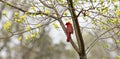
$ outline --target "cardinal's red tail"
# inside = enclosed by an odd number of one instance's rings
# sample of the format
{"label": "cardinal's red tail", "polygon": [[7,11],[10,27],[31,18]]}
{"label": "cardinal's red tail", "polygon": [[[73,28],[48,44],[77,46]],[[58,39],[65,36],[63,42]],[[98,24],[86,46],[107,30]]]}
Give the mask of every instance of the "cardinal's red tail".
{"label": "cardinal's red tail", "polygon": [[68,33],[67,38],[67,42],[70,42],[71,37],[71,33]]}

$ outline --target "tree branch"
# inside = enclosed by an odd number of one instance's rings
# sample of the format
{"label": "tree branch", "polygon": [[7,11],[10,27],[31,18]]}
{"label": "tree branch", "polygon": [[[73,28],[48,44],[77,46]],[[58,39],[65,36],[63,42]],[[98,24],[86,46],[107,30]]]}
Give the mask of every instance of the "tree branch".
{"label": "tree branch", "polygon": [[84,42],[81,31],[80,30],[79,24],[76,13],[75,14],[75,10],[73,6],[73,1],[71,0],[67,0],[68,5],[70,13],[71,13],[73,23],[74,27],[77,40],[80,52],[79,54],[80,58],[81,59],[87,59],[85,51]]}
{"label": "tree branch", "polygon": [[45,15],[49,17],[51,17],[55,19],[60,19],[52,15],[45,13],[41,11],[36,12],[32,13],[34,12],[29,12],[23,9],[11,4],[5,1],[1,0],[0,1],[0,2],[4,3],[14,8],[19,10],[20,11],[25,12],[23,13],[28,12],[30,14],[34,14],[38,15],[41,14]]}
{"label": "tree branch", "polygon": [[[72,39],[70,39],[71,41],[70,42],[73,47],[76,51],[78,54],[80,52],[78,48],[75,43],[74,43]],[[62,20],[58,19],[60,20],[58,20],[65,34],[67,35],[66,29],[64,24]]]}
{"label": "tree branch", "polygon": [[87,49],[86,48],[87,54],[88,54],[90,50],[96,43],[99,39],[100,37],[112,30],[116,28],[117,28],[119,27],[114,27],[110,29],[101,34],[102,35],[97,36],[97,38],[91,43]]}
{"label": "tree branch", "polygon": [[[28,12],[30,14],[34,14],[38,15],[41,14],[45,15],[49,17],[51,17],[57,20],[58,20],[61,25],[65,33],[66,33],[66,31],[64,23],[63,24],[62,20],[59,20],[61,17],[60,18],[58,17],[52,16],[54,15],[47,14],[41,11],[35,12],[36,13],[30,12],[29,12],[23,9],[13,5],[5,1],[1,0],[0,1],[0,2],[4,3],[12,7],[21,11],[25,13],[26,12]],[[71,41],[70,41],[73,47],[77,52],[78,54],[79,52],[79,51],[77,47],[71,38]],[[27,32],[28,31],[24,31],[17,33],[10,35],[12,36],[6,37],[8,38],[14,36],[12,35],[17,35],[18,34]],[[46,4],[44,2],[43,4],[46,6]],[[36,29],[37,28],[34,28],[30,30]],[[47,6],[47,7],[52,8],[52,7]],[[4,39],[2,38],[0,38],[0,39]],[[40,1],[41,1],[42,0],[40,0]]]}
{"label": "tree branch", "polygon": [[4,3],[10,6],[23,12],[28,12],[18,7],[6,2],[7,1],[0,0],[0,2]]}

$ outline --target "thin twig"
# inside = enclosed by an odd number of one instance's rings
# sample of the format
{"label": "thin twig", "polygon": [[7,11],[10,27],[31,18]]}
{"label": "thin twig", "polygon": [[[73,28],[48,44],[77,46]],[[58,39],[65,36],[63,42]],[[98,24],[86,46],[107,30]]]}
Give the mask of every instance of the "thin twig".
{"label": "thin twig", "polygon": [[106,33],[118,27],[114,27],[106,31],[97,37],[90,45],[87,49],[86,48],[87,54],[88,54],[91,48],[94,46],[101,36],[102,36]]}
{"label": "thin twig", "polygon": [[25,13],[26,12],[28,12],[30,14],[34,14],[38,15],[41,14],[51,17],[55,19],[60,19],[52,15],[45,13],[41,11],[35,12],[29,12],[21,8],[11,4],[5,1],[1,0],[0,1],[0,2],[4,3],[12,7],[21,11]]}

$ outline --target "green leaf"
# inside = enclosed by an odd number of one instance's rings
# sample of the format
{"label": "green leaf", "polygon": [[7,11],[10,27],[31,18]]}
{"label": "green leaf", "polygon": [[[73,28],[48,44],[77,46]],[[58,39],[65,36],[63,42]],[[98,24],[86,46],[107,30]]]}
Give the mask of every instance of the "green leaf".
{"label": "green leaf", "polygon": [[113,0],[113,2],[118,2],[118,0]]}
{"label": "green leaf", "polygon": [[108,27],[104,26],[101,26],[102,29],[107,30],[108,30]]}
{"label": "green leaf", "polygon": [[66,12],[64,12],[64,15],[67,16],[69,14]]}
{"label": "green leaf", "polygon": [[93,1],[96,2],[96,0]]}
{"label": "green leaf", "polygon": [[55,29],[58,29],[59,27],[56,23],[52,23],[52,24]]}
{"label": "green leaf", "polygon": [[107,23],[110,23],[111,21],[111,19],[106,20]]}
{"label": "green leaf", "polygon": [[78,1],[79,0],[74,0],[74,3],[77,3]]}
{"label": "green leaf", "polygon": [[120,43],[120,41],[119,40],[115,40],[115,43],[118,44]]}
{"label": "green leaf", "polygon": [[33,6],[31,7],[30,8],[30,9],[35,11],[36,9],[37,8]]}
{"label": "green leaf", "polygon": [[10,32],[11,22],[8,20],[3,26],[4,30],[8,31],[9,32]]}
{"label": "green leaf", "polygon": [[35,26],[39,27],[41,26],[41,25],[40,23]]}
{"label": "green leaf", "polygon": [[2,13],[5,17],[6,15],[6,11],[3,11]]}
{"label": "green leaf", "polygon": [[120,30],[118,33],[117,31],[117,35],[120,35]]}
{"label": "green leaf", "polygon": [[20,41],[22,41],[22,36],[19,36],[18,39]]}
{"label": "green leaf", "polygon": [[118,19],[116,18],[114,18],[111,22],[114,24],[118,23]]}
{"label": "green leaf", "polygon": [[110,0],[107,0],[107,3],[110,3]]}
{"label": "green leaf", "polygon": [[117,56],[116,59],[120,59],[120,56]]}
{"label": "green leaf", "polygon": [[28,40],[31,38],[30,35],[28,35],[25,37],[27,41]]}
{"label": "green leaf", "polygon": [[65,2],[65,0],[59,0],[60,2],[64,4]]}
{"label": "green leaf", "polygon": [[105,0],[100,0],[101,3],[105,2],[103,1]]}
{"label": "green leaf", "polygon": [[50,14],[50,11],[48,10],[43,11],[47,14]]}
{"label": "green leaf", "polygon": [[106,44],[103,44],[102,46],[103,48],[107,48],[110,47]]}
{"label": "green leaf", "polygon": [[35,34],[32,34],[31,37],[32,38],[34,39],[36,36]]}
{"label": "green leaf", "polygon": [[28,25],[26,28],[27,31],[30,31],[31,29],[30,25],[29,27]]}
{"label": "green leaf", "polygon": [[114,6],[115,11],[118,7],[117,5],[114,5]]}
{"label": "green leaf", "polygon": [[116,10],[115,13],[116,15],[120,16],[120,10]]}
{"label": "green leaf", "polygon": [[98,24],[102,25],[104,23],[101,21],[99,21]]}
{"label": "green leaf", "polygon": [[95,24],[95,20],[92,20],[91,23],[94,24]]}
{"label": "green leaf", "polygon": [[107,59],[104,57],[102,57],[102,59]]}
{"label": "green leaf", "polygon": [[78,0],[74,0],[73,6],[75,6],[77,4]]}
{"label": "green leaf", "polygon": [[108,10],[106,9],[105,9],[101,11],[103,12],[101,13],[106,14]]}
{"label": "green leaf", "polygon": [[17,13],[19,12],[15,12],[14,15],[15,18],[17,18],[19,14]]}

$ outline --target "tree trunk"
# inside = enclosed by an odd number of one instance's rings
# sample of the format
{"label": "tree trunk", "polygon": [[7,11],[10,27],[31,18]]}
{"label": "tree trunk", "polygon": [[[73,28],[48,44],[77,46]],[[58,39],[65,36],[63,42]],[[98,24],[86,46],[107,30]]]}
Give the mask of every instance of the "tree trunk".
{"label": "tree trunk", "polygon": [[[75,9],[73,5],[73,1],[71,0],[67,0],[67,2],[71,16],[73,23],[74,28],[76,37],[78,44],[79,51],[78,54],[80,58],[81,59],[87,59],[86,53],[85,50],[84,40],[81,32],[80,27],[78,20],[78,18],[75,12]],[[78,12],[81,13],[81,12],[82,11]]]}
{"label": "tree trunk", "polygon": [[79,55],[79,59],[87,59],[86,56],[87,55]]}

